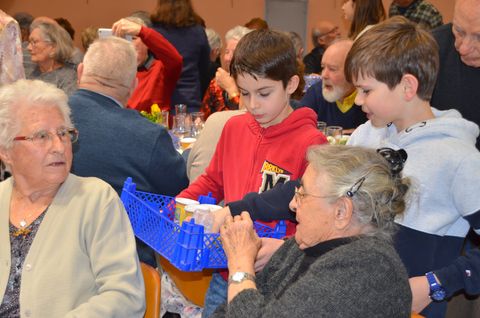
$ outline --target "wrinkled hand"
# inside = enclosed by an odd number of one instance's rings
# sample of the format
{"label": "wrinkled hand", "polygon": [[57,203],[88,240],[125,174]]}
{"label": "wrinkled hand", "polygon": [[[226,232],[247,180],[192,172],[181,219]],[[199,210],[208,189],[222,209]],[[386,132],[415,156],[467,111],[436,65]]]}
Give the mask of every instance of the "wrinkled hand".
{"label": "wrinkled hand", "polygon": [[238,94],[238,89],[236,85],[235,80],[230,76],[229,72],[226,71],[222,68],[218,68],[215,77],[215,79],[218,85],[223,89],[231,96]]}
{"label": "wrinkled hand", "polygon": [[124,37],[125,35],[129,35],[136,36],[138,35],[141,29],[141,25],[126,19],[120,19],[120,20],[114,23],[112,27],[112,32],[115,36]]}
{"label": "wrinkled hand", "polygon": [[226,216],[231,216],[231,212],[228,206],[221,209],[212,212],[213,218],[212,233],[218,233],[220,229],[220,227],[224,224]]}
{"label": "wrinkled hand", "polygon": [[253,228],[253,223],[248,212],[242,212],[241,215],[237,215],[233,219],[230,215],[225,217],[225,221],[220,230],[220,233],[223,247],[228,260],[228,266],[230,270],[235,270],[239,268],[251,267],[253,270],[253,265],[257,254],[261,244],[260,240]]}
{"label": "wrinkled hand", "polygon": [[412,294],[412,312],[420,313],[423,309],[429,305],[432,300],[429,296],[430,288],[426,276],[419,276],[415,277],[410,277],[409,281]]}
{"label": "wrinkled hand", "polygon": [[255,262],[255,272],[261,271],[268,262],[274,253],[283,245],[284,241],[280,239],[268,238],[261,238],[261,247],[258,252]]}

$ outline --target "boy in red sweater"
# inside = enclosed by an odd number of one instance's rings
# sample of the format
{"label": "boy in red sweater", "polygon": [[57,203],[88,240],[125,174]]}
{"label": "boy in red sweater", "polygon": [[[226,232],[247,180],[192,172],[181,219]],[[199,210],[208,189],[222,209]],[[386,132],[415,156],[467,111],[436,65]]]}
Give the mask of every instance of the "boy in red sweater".
{"label": "boy in red sweater", "polygon": [[[301,76],[293,45],[289,38],[281,33],[269,30],[259,30],[247,34],[239,41],[229,70],[235,80],[240,92],[240,101],[248,111],[246,114],[232,117],[225,125],[214,155],[209,165],[201,176],[186,189],[180,193],[178,197],[197,199],[199,195],[210,193],[219,201],[223,200],[227,203],[242,198],[246,193],[254,191],[261,193],[273,187],[277,183],[282,183],[302,176],[306,167],[305,153],[309,146],[326,143],[326,137],[316,129],[316,113],[308,108],[301,108],[294,111],[290,104],[290,97],[298,88]],[[221,280],[218,275],[214,275],[207,296],[203,316],[208,317],[218,305],[226,301],[227,283]],[[287,228],[287,234],[294,234],[295,225],[290,223]]]}

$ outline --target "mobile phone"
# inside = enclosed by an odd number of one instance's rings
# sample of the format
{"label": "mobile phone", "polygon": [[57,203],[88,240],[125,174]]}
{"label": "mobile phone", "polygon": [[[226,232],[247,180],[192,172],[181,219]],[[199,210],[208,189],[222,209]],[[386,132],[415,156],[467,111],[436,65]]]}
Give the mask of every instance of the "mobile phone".
{"label": "mobile phone", "polygon": [[[113,35],[112,29],[108,28],[99,28],[98,30],[98,34],[99,38],[105,38]],[[123,38],[129,41],[132,41],[132,37],[131,35],[127,35],[124,37]]]}
{"label": "mobile phone", "polygon": [[98,30],[98,34],[99,38],[105,38],[111,36],[113,36],[112,29],[108,28],[99,28]]}

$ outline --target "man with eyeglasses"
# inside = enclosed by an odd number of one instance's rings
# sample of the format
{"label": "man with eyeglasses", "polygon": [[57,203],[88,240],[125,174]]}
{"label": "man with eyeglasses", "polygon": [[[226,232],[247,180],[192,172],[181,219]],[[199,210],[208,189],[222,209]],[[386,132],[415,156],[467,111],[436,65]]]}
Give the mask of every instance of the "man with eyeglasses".
{"label": "man with eyeglasses", "polygon": [[[440,65],[438,77],[431,101],[432,106],[442,110],[451,108],[455,108],[460,111],[463,117],[480,125],[480,112],[478,107],[480,98],[480,0],[457,0],[454,10],[453,22],[445,25],[434,30],[433,34],[439,46]],[[480,150],[480,143],[477,138],[476,148]]]}
{"label": "man with eyeglasses", "polygon": [[322,57],[327,47],[336,39],[340,37],[339,27],[335,25],[329,21],[319,21],[312,30],[312,40],[314,47],[314,49],[304,57],[303,61],[305,65],[305,74],[309,74],[313,73],[320,74],[321,70],[321,63]]}

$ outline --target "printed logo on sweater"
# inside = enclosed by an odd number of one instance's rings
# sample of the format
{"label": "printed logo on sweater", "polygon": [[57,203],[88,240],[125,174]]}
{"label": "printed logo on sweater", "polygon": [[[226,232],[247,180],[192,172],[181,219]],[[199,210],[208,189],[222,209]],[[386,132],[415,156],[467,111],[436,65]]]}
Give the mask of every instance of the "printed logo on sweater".
{"label": "printed logo on sweater", "polygon": [[262,183],[259,190],[259,194],[274,187],[278,183],[284,183],[290,180],[291,173],[283,168],[280,167],[275,164],[265,160],[262,166],[261,172],[262,174]]}

